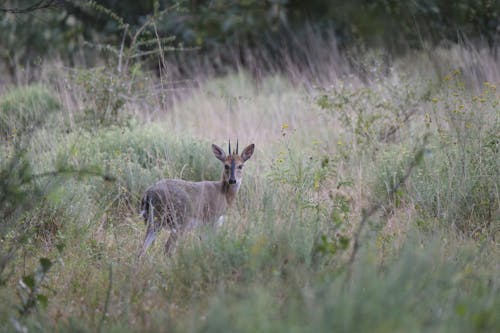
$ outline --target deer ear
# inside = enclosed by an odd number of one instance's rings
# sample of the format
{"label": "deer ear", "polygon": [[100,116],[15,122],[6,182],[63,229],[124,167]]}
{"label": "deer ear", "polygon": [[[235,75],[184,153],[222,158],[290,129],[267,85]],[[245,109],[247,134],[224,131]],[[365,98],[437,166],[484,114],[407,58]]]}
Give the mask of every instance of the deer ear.
{"label": "deer ear", "polygon": [[254,144],[251,144],[245,148],[241,154],[241,159],[242,157],[243,161],[247,161],[253,155],[255,146]]}
{"label": "deer ear", "polygon": [[212,150],[216,158],[223,162],[226,160],[226,155],[222,148],[214,144],[212,144]]}

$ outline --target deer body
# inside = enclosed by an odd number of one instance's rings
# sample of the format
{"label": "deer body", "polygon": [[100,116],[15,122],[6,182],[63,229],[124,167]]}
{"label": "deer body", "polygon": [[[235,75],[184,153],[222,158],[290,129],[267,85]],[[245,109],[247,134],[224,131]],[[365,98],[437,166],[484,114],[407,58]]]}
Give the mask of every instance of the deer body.
{"label": "deer body", "polygon": [[157,232],[164,227],[170,228],[170,235],[165,246],[165,252],[170,253],[179,233],[187,229],[195,227],[200,224],[210,224],[218,221],[235,199],[241,184],[243,163],[252,156],[255,145],[251,144],[243,150],[242,154],[238,156],[238,147],[235,153],[231,153],[231,149],[229,144],[229,155],[226,155],[222,149],[216,145],[212,145],[213,154],[224,164],[224,170],[220,181],[209,181],[193,182],[177,179],[165,179],[158,182],[147,189],[144,194],[141,203],[141,213],[147,225],[146,235],[140,256],[144,254],[156,237]]}

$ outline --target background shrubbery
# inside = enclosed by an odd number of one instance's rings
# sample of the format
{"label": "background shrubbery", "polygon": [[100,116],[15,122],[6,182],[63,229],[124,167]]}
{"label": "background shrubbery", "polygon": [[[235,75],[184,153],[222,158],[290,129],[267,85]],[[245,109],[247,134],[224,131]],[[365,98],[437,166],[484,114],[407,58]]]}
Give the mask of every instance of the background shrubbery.
{"label": "background shrubbery", "polygon": [[[37,66],[44,57],[61,57],[70,62],[94,64],[96,51],[107,59],[115,57],[120,50],[120,45],[132,46],[136,52],[145,55],[157,54],[155,38],[161,39],[167,49],[177,48],[178,52],[169,53],[165,59],[176,64],[176,68],[170,67],[169,72],[183,75],[192,73],[194,65],[205,64],[219,72],[225,72],[228,66],[246,66],[257,72],[276,69],[286,70],[288,61],[300,66],[309,60],[312,34],[324,44],[337,44],[341,49],[365,52],[369,46],[387,46],[393,55],[408,49],[427,49],[444,41],[481,43],[491,48],[497,47],[499,35],[500,5],[499,0],[486,1],[464,0],[455,1],[437,0],[411,2],[354,0],[348,2],[337,0],[294,1],[280,0],[265,1],[253,0],[235,2],[230,0],[200,1],[149,0],[138,2],[131,0],[118,1],[112,0],[88,1],[75,0],[57,1],[45,0],[40,3],[52,5],[46,9],[21,15],[14,13],[15,9],[25,9],[36,2],[29,0],[8,0],[0,7],[6,11],[0,14],[0,58],[11,78],[20,82],[33,73],[30,68]],[[157,15],[154,29],[147,29],[135,40],[133,36],[149,19],[152,14]],[[150,68],[156,67],[156,57],[147,63]]]}
{"label": "background shrubbery", "polygon": [[33,131],[35,127],[39,126],[50,118],[54,112],[60,109],[60,103],[47,88],[37,84],[18,88],[9,92],[4,94],[0,100],[0,135],[5,139],[12,139],[19,135],[25,134],[19,132],[28,131]]}

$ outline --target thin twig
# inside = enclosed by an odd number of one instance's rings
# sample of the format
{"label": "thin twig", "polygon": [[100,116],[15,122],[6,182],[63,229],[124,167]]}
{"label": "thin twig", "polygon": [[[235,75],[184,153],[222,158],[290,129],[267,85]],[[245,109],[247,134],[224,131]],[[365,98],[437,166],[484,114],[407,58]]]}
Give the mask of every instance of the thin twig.
{"label": "thin twig", "polygon": [[99,323],[98,330],[96,331],[101,332],[102,332],[102,328],[104,323],[106,319],[107,314],[110,301],[112,286],[112,265],[110,262],[109,267],[109,285],[107,290],[105,302],[103,311],[101,319]]}
{"label": "thin twig", "polygon": [[62,174],[79,175],[94,176],[98,176],[103,178],[104,180],[109,181],[114,181],[115,179],[112,175],[104,174],[101,172],[97,170],[87,169],[57,169],[59,170],[45,172],[37,174],[34,174],[29,181],[30,181],[36,178],[40,178],[54,176],[58,176]]}
{"label": "thin twig", "polygon": [[[164,51],[162,45],[161,39],[158,32],[156,24],[153,21],[153,24],[152,24],[155,34],[157,42],[158,50],[160,50],[159,56],[160,58],[160,62],[161,66],[160,67],[160,72],[162,68],[167,76],[168,72],[167,71],[167,67],[164,55]],[[160,75],[161,82],[163,83],[163,75]]]}
{"label": "thin twig", "polygon": [[125,43],[126,38],[128,30],[128,24],[126,24],[124,30],[121,45],[119,54],[118,65],[117,71],[120,73],[122,72],[122,62],[124,49]]}

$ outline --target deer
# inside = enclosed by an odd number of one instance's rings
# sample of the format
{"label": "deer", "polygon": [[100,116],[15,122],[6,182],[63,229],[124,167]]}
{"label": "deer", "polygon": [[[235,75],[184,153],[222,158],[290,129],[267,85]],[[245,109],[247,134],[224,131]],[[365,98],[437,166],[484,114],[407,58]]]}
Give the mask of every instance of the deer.
{"label": "deer", "polygon": [[146,189],[142,197],[140,208],[140,213],[147,227],[146,233],[139,257],[143,256],[156,237],[158,232],[164,228],[170,229],[170,235],[166,242],[164,250],[166,254],[170,255],[180,234],[201,224],[221,224],[224,219],[224,212],[232,205],[236,198],[242,182],[243,170],[244,163],[253,156],[255,144],[248,145],[239,155],[237,142],[235,151],[231,152],[231,144],[229,140],[227,156],[222,148],[215,144],[211,146],[213,154],[224,165],[220,181],[202,181],[196,182],[179,179],[163,179]]}

